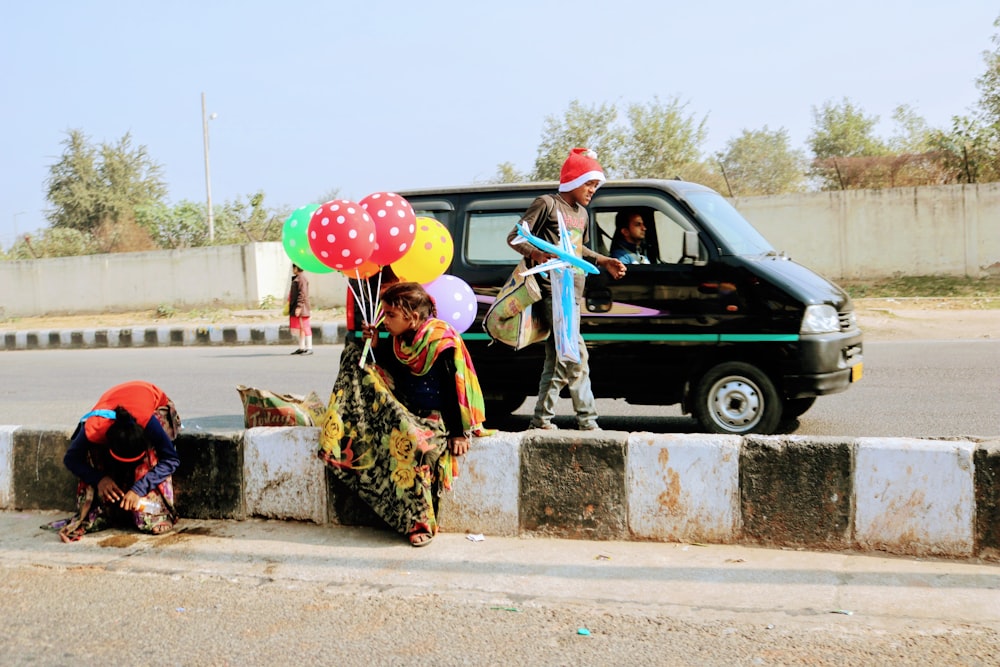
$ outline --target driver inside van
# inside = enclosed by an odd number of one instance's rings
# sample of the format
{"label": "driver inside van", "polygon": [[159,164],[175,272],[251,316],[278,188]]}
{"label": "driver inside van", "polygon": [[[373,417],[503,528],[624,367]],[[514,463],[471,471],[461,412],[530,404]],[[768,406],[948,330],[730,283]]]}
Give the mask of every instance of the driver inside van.
{"label": "driver inside van", "polygon": [[615,225],[616,229],[612,239],[611,256],[626,264],[650,264],[645,245],[647,224],[641,210],[634,208],[620,210],[615,217]]}

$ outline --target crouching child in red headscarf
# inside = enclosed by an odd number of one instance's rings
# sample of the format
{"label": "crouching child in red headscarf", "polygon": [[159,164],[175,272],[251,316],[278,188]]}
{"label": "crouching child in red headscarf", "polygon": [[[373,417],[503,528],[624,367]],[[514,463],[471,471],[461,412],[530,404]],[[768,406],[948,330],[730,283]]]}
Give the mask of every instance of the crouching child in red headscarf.
{"label": "crouching child in red headscarf", "polygon": [[178,520],[173,501],[172,475],[180,463],[174,442],[181,424],[173,403],[161,389],[148,382],[134,381],[118,385],[106,391],[91,410],[80,419],[64,458],[64,464],[78,479],[78,514],[70,519],[55,522],[49,527],[59,529],[60,538],[65,542],[77,541],[86,533],[99,531],[114,525],[134,526],[140,531],[158,535],[172,530]]}

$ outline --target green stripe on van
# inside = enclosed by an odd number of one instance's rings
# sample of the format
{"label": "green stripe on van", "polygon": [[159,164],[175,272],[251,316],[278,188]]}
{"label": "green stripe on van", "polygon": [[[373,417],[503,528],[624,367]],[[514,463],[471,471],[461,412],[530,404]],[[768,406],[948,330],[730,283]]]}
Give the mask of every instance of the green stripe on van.
{"label": "green stripe on van", "polygon": [[[800,339],[799,334],[649,334],[609,334],[584,334],[584,340],[594,342],[611,341],[697,342],[701,343],[710,342],[794,342]],[[490,340],[490,336],[486,333],[471,333],[467,332],[462,334],[462,338],[469,341]],[[380,337],[387,337],[386,332],[380,332]],[[360,337],[356,332],[355,336]]]}
{"label": "green stripe on van", "polygon": [[719,334],[612,334],[586,334],[583,336],[586,341],[669,341],[692,342],[715,342],[719,340]]}
{"label": "green stripe on van", "polygon": [[794,342],[800,339],[799,334],[722,334],[719,341],[726,342]]}

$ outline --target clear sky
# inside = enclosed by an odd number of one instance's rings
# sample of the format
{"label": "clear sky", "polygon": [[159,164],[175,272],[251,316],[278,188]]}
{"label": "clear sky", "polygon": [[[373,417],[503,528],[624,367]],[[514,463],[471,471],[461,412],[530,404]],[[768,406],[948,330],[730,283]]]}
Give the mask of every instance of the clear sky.
{"label": "clear sky", "polygon": [[505,160],[524,172],[532,168],[546,115],[562,116],[574,98],[585,105],[644,103],[678,97],[696,119],[707,118],[706,154],[721,149],[744,129],[787,129],[794,148],[805,149],[815,107],[847,97],[867,114],[883,119],[877,133],[886,138],[892,133],[891,114],[896,105],[909,104],[934,127],[949,128],[951,116],[966,114],[979,97],[974,80],[984,72],[983,52],[989,50],[1000,6],[987,0],[855,0],[671,1],[428,0],[421,2],[302,0],[172,0],[168,2],[39,0],[3,2],[0,13],[0,247],[9,248],[15,235],[46,227],[45,181],[70,129],[80,129],[95,144],[117,142],[127,131],[162,167],[171,203],[206,200],[201,94],[206,93],[209,121],[212,198],[216,205],[263,189],[267,206],[292,208],[309,204],[338,188],[341,197],[357,200],[373,192],[428,186],[466,184],[490,178]]}

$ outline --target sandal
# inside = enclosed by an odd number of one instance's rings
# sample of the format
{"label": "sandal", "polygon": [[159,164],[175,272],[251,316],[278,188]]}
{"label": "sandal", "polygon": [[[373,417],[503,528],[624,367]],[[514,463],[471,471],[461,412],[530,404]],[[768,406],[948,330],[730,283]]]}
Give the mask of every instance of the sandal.
{"label": "sandal", "polygon": [[171,531],[175,528],[175,524],[165,521],[154,525],[151,527],[150,532],[153,535],[163,535]]}
{"label": "sandal", "polygon": [[423,531],[418,531],[409,534],[409,540],[412,546],[417,547],[422,547],[428,545],[433,539],[433,534]]}

